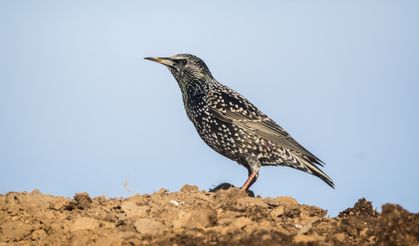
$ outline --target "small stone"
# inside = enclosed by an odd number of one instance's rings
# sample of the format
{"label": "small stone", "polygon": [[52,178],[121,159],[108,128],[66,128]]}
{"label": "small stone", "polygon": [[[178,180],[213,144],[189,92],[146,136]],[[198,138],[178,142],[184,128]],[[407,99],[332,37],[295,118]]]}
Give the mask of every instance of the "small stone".
{"label": "small stone", "polygon": [[99,225],[100,228],[113,229],[115,228],[115,223],[105,221],[101,221],[100,220]]}
{"label": "small stone", "polygon": [[274,198],[267,197],[269,198],[264,198],[263,201],[270,206],[274,206],[275,207],[280,205],[278,200],[277,200]]}
{"label": "small stone", "polygon": [[41,195],[42,193],[37,189],[35,189],[31,192],[29,193],[32,195]]}
{"label": "small stone", "polygon": [[231,224],[234,219],[229,217],[225,218],[222,218],[218,220],[217,224],[223,226],[225,226]]}
{"label": "small stone", "polygon": [[338,233],[334,235],[334,237],[337,241],[342,242],[346,241],[345,240],[345,234],[343,233]]}
{"label": "small stone", "polygon": [[298,235],[305,234],[306,234],[312,229],[313,225],[313,223],[317,221],[317,219],[312,219],[307,222],[309,223],[304,224],[300,229],[298,233]]}
{"label": "small stone", "polygon": [[268,241],[272,240],[272,236],[269,234],[265,234],[262,236],[262,240],[264,241]]}
{"label": "small stone", "polygon": [[21,194],[14,192],[10,192],[6,194],[6,197],[5,201],[7,205],[8,203],[8,206],[13,207],[15,205],[20,204],[20,199],[18,198],[22,195]]}
{"label": "small stone", "polygon": [[93,230],[99,227],[99,224],[97,220],[92,218],[84,217],[78,217],[72,225],[71,224],[70,231],[72,231],[73,232],[83,230]]}
{"label": "small stone", "polygon": [[252,221],[251,222],[249,225],[247,221],[246,223],[247,225],[241,230],[243,230],[249,234],[249,235],[255,232],[260,231],[258,232],[266,231],[270,231],[270,230],[272,227],[270,223],[268,221],[262,220],[263,221],[259,221],[256,223]]}
{"label": "small stone", "polygon": [[278,204],[279,205],[283,205],[285,207],[294,206],[298,206],[299,204],[296,199],[292,198],[293,197],[281,196],[283,197],[279,197],[275,198],[275,199]]}
{"label": "small stone", "polygon": [[158,191],[153,193],[152,196],[163,197],[167,195],[169,191],[166,189],[162,188]]}
{"label": "small stone", "polygon": [[305,244],[312,243],[316,241],[316,238],[314,236],[304,235],[298,235],[294,237],[294,242],[297,243],[301,243]]}
{"label": "small stone", "polygon": [[134,226],[137,232],[143,234],[152,235],[156,235],[164,228],[163,224],[155,220],[147,218],[140,218],[142,219],[138,219],[134,222]]}
{"label": "small stone", "polygon": [[254,206],[262,207],[263,208],[267,208],[269,207],[262,199],[250,197],[244,197],[237,199],[237,203],[239,208],[246,208]]}
{"label": "small stone", "polygon": [[76,193],[73,200],[70,201],[65,207],[65,209],[69,210],[80,209],[82,210],[90,208],[92,201],[87,192],[83,192],[79,193]]}
{"label": "small stone", "polygon": [[88,208],[92,202],[92,200],[87,192],[82,192],[80,193],[76,193],[74,197],[74,200],[83,208]]}
{"label": "small stone", "polygon": [[270,217],[277,218],[283,215],[285,210],[284,206],[279,206],[277,207],[271,211],[270,215],[272,216]]}
{"label": "small stone", "polygon": [[228,226],[232,229],[240,230],[249,225],[253,223],[251,219],[244,217],[240,217],[236,219]]}
{"label": "small stone", "polygon": [[130,201],[126,201],[121,204],[121,210],[125,213],[128,218],[133,217],[146,217],[147,215],[147,206],[139,206],[137,205],[133,202]]}
{"label": "small stone", "polygon": [[31,239],[34,240],[41,240],[45,238],[46,236],[46,232],[42,229],[38,229],[40,230],[36,230],[32,232]]}
{"label": "small stone", "polygon": [[184,185],[181,189],[180,191],[186,193],[194,193],[199,192],[199,188],[197,186],[191,185]]}
{"label": "small stone", "polygon": [[358,236],[358,229],[352,225],[357,222],[355,221],[357,220],[345,218],[341,220],[340,225],[341,229],[345,232],[351,236],[355,237]]}
{"label": "small stone", "polygon": [[174,200],[170,200],[169,202],[174,205],[177,206],[181,205],[180,204],[178,201]]}
{"label": "small stone", "polygon": [[361,230],[359,234],[361,238],[362,237],[366,237],[368,233],[368,228],[365,228]]}
{"label": "small stone", "polygon": [[306,210],[306,214],[311,217],[324,217],[327,213],[327,211],[315,206],[309,206],[308,209],[307,207],[308,211]]}
{"label": "small stone", "polygon": [[211,208],[203,208],[205,209],[198,210],[194,210],[186,212],[184,211],[180,211],[178,215],[176,220],[173,223],[174,230],[175,229],[185,228],[188,229],[194,229],[199,228],[201,229],[215,225],[217,219],[217,215],[215,210]]}
{"label": "small stone", "polygon": [[50,208],[55,210],[59,210],[63,208],[67,205],[67,201],[63,198],[63,199],[57,201],[51,202],[49,206]]}
{"label": "small stone", "polygon": [[284,211],[284,215],[285,217],[294,218],[299,217],[301,213],[300,208],[296,205],[291,205],[293,206],[285,207]]}

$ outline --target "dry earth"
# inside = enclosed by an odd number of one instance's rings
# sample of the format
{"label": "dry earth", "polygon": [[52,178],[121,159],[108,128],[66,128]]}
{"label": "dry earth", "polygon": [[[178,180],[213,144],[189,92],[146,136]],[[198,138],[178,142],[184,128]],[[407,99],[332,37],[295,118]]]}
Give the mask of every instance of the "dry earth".
{"label": "dry earth", "polygon": [[185,185],[180,191],[171,193],[163,189],[150,195],[137,195],[122,199],[110,199],[103,197],[90,198],[87,193],[78,193],[71,199],[43,194],[36,190],[32,192],[11,192],[0,196],[0,245],[419,245],[419,214],[410,213],[398,205],[390,204],[383,205],[381,213],[376,212],[370,202],[362,198],[351,208],[347,209],[334,218],[327,217],[325,210],[317,207],[299,204],[296,200],[290,197],[263,198],[251,197],[235,188],[213,192],[199,191],[196,186]]}

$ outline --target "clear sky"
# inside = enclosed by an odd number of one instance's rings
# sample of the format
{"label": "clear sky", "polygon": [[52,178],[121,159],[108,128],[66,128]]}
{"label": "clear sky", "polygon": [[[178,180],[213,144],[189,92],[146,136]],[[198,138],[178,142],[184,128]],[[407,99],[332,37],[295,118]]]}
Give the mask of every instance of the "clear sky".
{"label": "clear sky", "polygon": [[76,192],[86,191],[92,195],[127,196],[137,193],[151,193],[163,187],[175,192],[185,184],[194,184],[205,190],[225,181],[239,186],[248,178],[246,169],[216,153],[203,143],[186,117],[177,83],[166,68],[142,59],[147,56],[166,56],[178,53],[190,53],[199,56],[206,62],[216,79],[243,94],[290,133],[302,144],[327,164],[324,169],[336,182],[336,190],[331,189],[319,179],[299,171],[282,167],[265,167],[252,189],[261,196],[293,196],[301,203],[317,205],[327,209],[332,215],[352,205],[360,197],[367,197],[377,209],[385,202],[399,203],[410,211],[419,212],[419,129],[419,1],[319,1],[181,1],[0,1],[0,193],[38,189],[45,193],[70,197]]}

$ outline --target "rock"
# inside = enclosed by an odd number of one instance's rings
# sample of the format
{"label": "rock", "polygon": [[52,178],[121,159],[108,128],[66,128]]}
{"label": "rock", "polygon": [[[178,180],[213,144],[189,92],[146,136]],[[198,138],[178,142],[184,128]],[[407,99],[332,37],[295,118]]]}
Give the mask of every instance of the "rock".
{"label": "rock", "polygon": [[244,197],[248,197],[247,193],[237,188],[231,188],[227,190],[218,190],[215,194],[215,199],[225,203],[228,204],[231,202],[235,202],[239,199]]}
{"label": "rock", "polygon": [[199,188],[197,186],[193,185],[184,185],[181,189],[180,191],[186,193],[194,193],[199,192]]}
{"label": "rock", "polygon": [[45,231],[46,230],[40,229],[38,230],[36,230],[32,232],[31,239],[35,241],[36,240],[40,240],[44,239],[47,235]]}
{"label": "rock", "polygon": [[169,203],[175,206],[179,206],[180,204],[178,201],[174,200],[170,200]]}
{"label": "rock", "polygon": [[82,230],[93,230],[99,227],[99,223],[96,219],[85,217],[80,217],[75,220],[75,222],[71,225],[70,230],[72,232],[74,232]]}
{"label": "rock", "polygon": [[285,207],[295,206],[299,206],[299,204],[296,199],[292,198],[293,197],[281,196],[283,197],[279,197],[275,198],[277,204],[280,205],[284,206]]}
{"label": "rock", "polygon": [[263,201],[264,202],[270,206],[274,206],[275,207],[280,205],[278,200],[274,198],[268,197],[266,198],[264,198]]}
{"label": "rock", "polygon": [[358,236],[358,228],[355,226],[353,225],[357,225],[357,221],[353,219],[350,219],[346,218],[341,220],[340,225],[341,229],[349,235],[354,237],[357,236]]}
{"label": "rock", "polygon": [[41,195],[42,193],[37,189],[35,189],[31,192],[29,193],[32,195]]}
{"label": "rock", "polygon": [[240,217],[236,219],[228,226],[231,229],[236,230],[240,230],[249,225],[253,223],[252,220],[246,217]]}
{"label": "rock", "polygon": [[79,209],[84,210],[90,208],[92,201],[87,192],[82,192],[80,193],[76,193],[73,200],[70,201],[65,207],[65,209],[70,210]]}
{"label": "rock", "polygon": [[146,217],[147,215],[147,206],[139,206],[134,203],[134,202],[128,201],[124,201],[121,206],[121,210],[125,213],[128,218],[135,217]]}
{"label": "rock", "polygon": [[218,220],[217,223],[217,224],[221,226],[225,226],[230,224],[232,223],[234,219],[229,217],[227,218],[223,218]]}
{"label": "rock", "polygon": [[49,207],[52,209],[57,210],[59,210],[63,208],[67,205],[67,201],[63,198],[61,199],[50,203]]}
{"label": "rock", "polygon": [[279,206],[275,208],[275,210],[274,208],[270,214],[273,219],[274,217],[274,219],[279,217],[283,215],[285,210],[284,206]]}
{"label": "rock", "polygon": [[338,233],[334,235],[334,237],[337,241],[342,242],[346,241],[345,240],[345,234],[343,233]]}
{"label": "rock", "polygon": [[137,219],[134,223],[134,226],[137,232],[142,234],[151,235],[155,235],[161,232],[164,227],[165,226],[161,223],[155,220],[147,218],[139,218],[141,219]]}
{"label": "rock", "polygon": [[269,234],[264,234],[261,239],[264,241],[268,241],[272,240],[272,236]]}
{"label": "rock", "polygon": [[6,204],[8,204],[8,206],[12,207],[18,204],[20,204],[20,200],[19,197],[23,194],[15,192],[14,192],[10,192],[6,194],[5,199]]}
{"label": "rock", "polygon": [[9,222],[4,224],[0,227],[3,235],[0,238],[4,239],[3,238],[7,241],[17,241],[21,240],[28,235],[34,230],[34,226],[19,221],[15,221],[13,222]]}
{"label": "rock", "polygon": [[100,221],[99,226],[101,228],[110,229],[114,229],[115,227],[115,223],[113,223],[105,221]]}
{"label": "rock", "polygon": [[245,231],[250,234],[253,232],[260,231],[270,231],[271,227],[272,228],[271,224],[267,221],[260,221],[258,222],[250,221],[250,224],[249,222],[245,222],[244,231]]}
{"label": "rock", "polygon": [[177,218],[173,223],[173,228],[176,229],[184,228],[189,229],[194,229],[198,228],[201,229],[215,225],[217,218],[217,214],[215,210],[211,208],[204,208],[199,210],[185,211],[180,211],[178,214]]}
{"label": "rock", "polygon": [[366,228],[362,229],[359,233],[359,236],[362,237],[366,237],[368,234],[368,230],[369,232],[368,228]]}
{"label": "rock", "polygon": [[152,196],[153,197],[159,197],[159,198],[163,197],[167,195],[169,191],[166,189],[162,188],[158,191],[153,193]]}
{"label": "rock", "polygon": [[304,212],[307,216],[312,217],[322,217],[326,216],[327,212],[327,211],[315,206],[303,206],[304,208]]}
{"label": "rock", "polygon": [[363,217],[367,217],[372,216],[370,217],[375,217],[377,216],[377,212],[373,207],[371,202],[366,200],[365,198],[360,198],[355,204],[353,208],[349,208],[339,213],[339,217],[343,218],[345,217],[352,216]]}
{"label": "rock", "polygon": [[238,208],[246,208],[254,206],[256,206],[264,208],[268,208],[269,206],[269,205],[265,203],[262,199],[258,198],[248,197],[243,197],[238,199],[237,198],[237,202]]}
{"label": "rock", "polygon": [[299,243],[306,244],[315,242],[317,240],[316,237],[308,235],[298,235],[294,237],[294,241],[295,243]]}
{"label": "rock", "polygon": [[[228,225],[218,225],[210,229],[215,229],[214,231],[223,235],[234,234],[238,232],[239,231],[248,233],[250,235],[251,233],[260,229],[264,230],[267,228],[268,222],[264,221],[263,222],[258,224],[254,222],[250,219],[246,217],[239,217],[231,220],[231,221]],[[229,220],[223,219],[222,222],[224,224]]]}
{"label": "rock", "polygon": [[82,192],[80,193],[76,193],[74,197],[74,199],[78,204],[81,209],[85,209],[89,207],[92,202],[92,200],[87,192]]}

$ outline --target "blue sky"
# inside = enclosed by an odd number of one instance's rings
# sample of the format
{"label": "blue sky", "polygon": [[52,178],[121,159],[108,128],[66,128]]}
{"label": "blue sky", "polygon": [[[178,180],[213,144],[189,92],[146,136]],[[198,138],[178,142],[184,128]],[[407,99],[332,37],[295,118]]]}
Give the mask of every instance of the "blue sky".
{"label": "blue sky", "polygon": [[261,196],[293,196],[301,203],[317,205],[327,209],[332,215],[352,205],[359,197],[367,197],[378,208],[385,202],[397,203],[414,212],[419,211],[417,192],[419,185],[419,130],[419,30],[418,1],[380,1],[228,1],[0,1],[0,193],[38,189],[45,193],[71,197],[75,192],[86,191],[92,195],[121,196],[153,192],[163,187],[175,192],[185,184],[194,184],[205,190],[225,181],[240,186],[247,178],[247,170],[214,152],[201,141],[185,114],[179,89],[172,75],[162,66],[142,59],[147,56],[166,56],[178,53],[190,53],[199,56],[206,62],[216,79],[243,94],[327,164],[324,170],[335,180],[335,191],[313,176],[289,168],[263,167],[260,177],[252,189]]}

